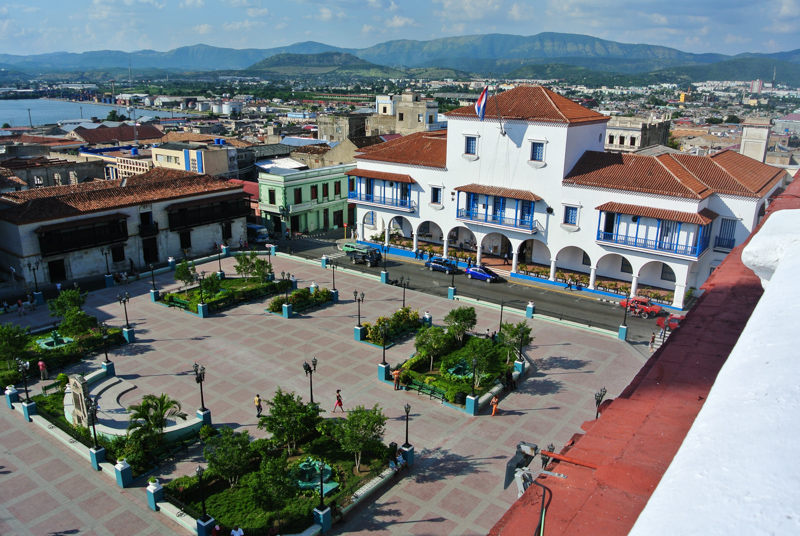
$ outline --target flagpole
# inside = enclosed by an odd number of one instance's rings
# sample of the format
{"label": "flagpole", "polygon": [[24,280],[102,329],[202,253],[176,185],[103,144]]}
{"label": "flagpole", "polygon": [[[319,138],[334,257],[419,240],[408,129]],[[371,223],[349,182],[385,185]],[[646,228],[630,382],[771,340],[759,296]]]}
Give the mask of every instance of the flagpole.
{"label": "flagpole", "polygon": [[500,132],[502,136],[503,136],[507,135],[503,127],[502,118],[497,101],[497,87],[495,84],[494,98],[496,109],[496,110],[500,124]]}

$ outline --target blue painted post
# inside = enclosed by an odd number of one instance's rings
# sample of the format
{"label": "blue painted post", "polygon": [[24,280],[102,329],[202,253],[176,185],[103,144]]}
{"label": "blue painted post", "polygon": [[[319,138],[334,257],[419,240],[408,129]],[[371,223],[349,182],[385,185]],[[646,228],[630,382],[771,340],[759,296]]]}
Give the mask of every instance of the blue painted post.
{"label": "blue painted post", "polygon": [[401,447],[401,451],[403,452],[403,456],[405,460],[409,467],[413,466],[414,462],[415,452],[413,446],[409,445],[410,446],[405,446]]}
{"label": "blue painted post", "polygon": [[290,304],[284,303],[282,307],[282,316],[287,319],[291,318],[292,314],[292,304]]}
{"label": "blue painted post", "polygon": [[220,280],[225,279],[225,272],[223,271],[217,271],[216,274]]}
{"label": "blue painted post", "polygon": [[152,290],[151,288],[150,293],[150,297],[152,302],[158,302],[160,298],[160,295],[159,290]]}
{"label": "blue painted post", "polygon": [[338,303],[339,301],[339,291],[337,290],[332,290],[333,302],[334,303]]}
{"label": "blue painted post", "polygon": [[291,288],[292,290],[296,290],[298,289],[298,285],[296,277],[292,276],[291,277],[291,282],[292,286]]}
{"label": "blue painted post", "polygon": [[22,404],[23,416],[27,422],[32,422],[31,416],[37,414],[36,407],[36,403],[32,401],[28,402],[23,402]]}
{"label": "blue painted post", "polygon": [[196,413],[197,418],[202,421],[204,425],[212,426],[212,421],[211,414],[210,410],[206,409],[202,411],[198,409]]}
{"label": "blue painted post", "polygon": [[328,268],[327,267],[327,262],[328,260],[326,255],[322,255],[324,256],[321,259],[321,267],[324,269]]}
{"label": "blue painted post", "polygon": [[209,311],[208,304],[204,303],[200,304],[199,303],[197,307],[198,309],[198,315],[202,318],[208,318],[210,314]]}
{"label": "blue painted post", "polygon": [[618,339],[623,341],[627,341],[627,336],[628,326],[624,325],[620,325],[619,328],[618,335]]}
{"label": "blue painted post", "polygon": [[535,313],[535,303],[532,301],[530,301],[527,306],[526,309],[526,318],[532,318]]}
{"label": "blue painted post", "polygon": [[332,513],[330,507],[326,507],[326,510],[321,511],[316,507],[313,512],[314,523],[320,526],[320,533],[324,533],[329,531],[332,526]]}
{"label": "blue painted post", "polygon": [[131,484],[133,480],[132,475],[132,470],[129,464],[128,465],[124,458],[117,461],[117,463],[114,468],[115,472],[117,485],[122,488],[126,488]]}
{"label": "blue painted post", "polygon": [[454,300],[457,293],[457,287],[448,287],[448,299],[450,300]]}
{"label": "blue painted post", "polygon": [[423,317],[422,321],[423,325],[427,327],[431,327],[432,325],[432,315],[427,311],[426,311]]}
{"label": "blue painted post", "polygon": [[515,361],[514,364],[514,371],[520,373],[520,377],[525,371],[525,365],[526,365],[524,361]]}
{"label": "blue painted post", "polygon": [[106,461],[106,453],[105,448],[101,447],[97,449],[91,448],[90,451],[90,458],[93,469],[97,471],[101,471],[100,463]]}
{"label": "blue painted post", "polygon": [[105,276],[105,284],[106,288],[111,288],[115,286],[115,283],[113,275],[109,274]]}
{"label": "blue painted post", "polygon": [[277,246],[275,245],[271,245],[269,246],[268,246],[270,250],[270,255],[274,256],[275,255],[277,254]]}
{"label": "blue painted post", "polygon": [[230,247],[226,245],[222,245],[222,256],[226,258],[229,257],[230,257]]}
{"label": "blue painted post", "polygon": [[127,343],[134,343],[135,341],[135,332],[133,328],[123,328],[123,337]]}
{"label": "blue painted post", "polygon": [[115,375],[115,365],[113,362],[110,361],[101,363],[103,369],[106,373],[106,377],[108,378],[116,376]]}
{"label": "blue painted post", "polygon": [[318,288],[318,287],[315,282],[312,282],[312,283],[309,288],[311,295],[314,295],[316,292]]}
{"label": "blue painted post", "polygon": [[19,403],[19,393],[13,385],[7,387],[5,391],[5,395],[7,406],[10,409],[14,410],[13,403]]}
{"label": "blue painted post", "polygon": [[367,328],[363,326],[355,326],[354,329],[354,340],[357,341],[361,341],[365,340],[367,332]]}
{"label": "blue painted post", "polygon": [[158,505],[159,502],[163,501],[164,497],[164,492],[163,488],[160,484],[157,479],[153,482],[149,482],[147,488],[146,488],[148,504],[151,510],[155,511],[159,511],[161,509]]}
{"label": "blue painted post", "polygon": [[382,284],[388,284],[388,278],[389,274],[388,271],[381,271],[381,276],[380,280]]}
{"label": "blue painted post", "polygon": [[391,367],[388,363],[386,364],[378,364],[378,379],[381,381],[388,381],[386,382],[392,381],[391,372]]}
{"label": "blue painted post", "polygon": [[479,397],[474,395],[474,397],[470,395],[466,397],[466,412],[470,415],[477,415],[478,409],[478,405]]}
{"label": "blue painted post", "polygon": [[216,523],[213,517],[208,516],[206,520],[200,519],[196,519],[196,530],[198,536],[211,536],[211,533]]}
{"label": "blue painted post", "polygon": [[43,294],[42,292],[34,292],[34,299],[36,304],[39,305],[44,305],[44,301]]}
{"label": "blue painted post", "polygon": [[170,271],[174,271],[176,267],[176,261],[173,257],[169,257],[168,260],[168,264]]}

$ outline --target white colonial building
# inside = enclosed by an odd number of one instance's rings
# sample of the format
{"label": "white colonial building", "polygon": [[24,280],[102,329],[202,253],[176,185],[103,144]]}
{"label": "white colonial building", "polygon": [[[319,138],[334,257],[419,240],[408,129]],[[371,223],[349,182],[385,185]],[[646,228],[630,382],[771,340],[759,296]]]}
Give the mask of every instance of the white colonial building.
{"label": "white colonial building", "polygon": [[550,266],[549,279],[554,280],[558,269],[582,272],[590,276],[589,289],[593,291],[598,276],[629,282],[633,295],[641,284],[674,291],[674,306],[682,307],[686,289],[700,286],[731,248],[743,241],[755,226],[771,194],[784,184],[785,172],[727,150],[704,158],[651,149],[645,154],[603,153],[608,117],[585,108],[540,86],[521,86],[489,99],[483,122],[471,106],[448,112],[448,131],[415,134],[372,147],[357,157],[358,167],[352,171],[350,201],[357,204],[360,237],[369,238],[389,227],[413,238],[415,250],[420,240],[442,244],[446,250],[456,247],[475,251],[479,261],[487,254],[512,257],[512,278],[520,262]]}

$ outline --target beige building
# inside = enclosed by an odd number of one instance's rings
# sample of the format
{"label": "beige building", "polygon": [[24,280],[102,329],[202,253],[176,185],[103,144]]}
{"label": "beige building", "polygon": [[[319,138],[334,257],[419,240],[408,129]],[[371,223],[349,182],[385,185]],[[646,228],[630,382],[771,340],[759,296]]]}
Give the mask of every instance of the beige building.
{"label": "beige building", "polygon": [[387,134],[398,134],[407,135],[417,132],[442,129],[443,125],[437,121],[438,117],[438,103],[432,99],[422,99],[419,92],[407,91],[399,95],[380,95],[376,97],[376,113],[369,117],[366,122],[366,136],[373,136]]}
{"label": "beige building", "polygon": [[216,144],[212,145],[180,142],[169,142],[152,148],[152,158],[154,167],[188,171],[215,176],[237,176],[236,148]]}
{"label": "beige building", "polygon": [[355,163],[356,154],[363,149],[383,142],[382,138],[378,136],[370,136],[368,137],[356,137],[342,141],[332,148],[327,145],[311,145],[295,149],[290,155],[293,159],[303,163],[310,169],[316,169],[324,167],[336,166],[344,164]]}
{"label": "beige building", "polygon": [[607,124],[605,150],[611,152],[633,152],[654,145],[668,145],[670,130],[670,121],[663,117],[630,117],[614,116]]}

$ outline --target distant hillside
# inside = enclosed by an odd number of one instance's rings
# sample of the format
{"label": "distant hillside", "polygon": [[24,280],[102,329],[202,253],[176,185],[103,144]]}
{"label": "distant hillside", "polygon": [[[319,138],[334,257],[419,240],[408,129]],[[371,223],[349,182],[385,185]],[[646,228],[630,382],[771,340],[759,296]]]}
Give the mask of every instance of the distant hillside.
{"label": "distant hillside", "polygon": [[468,80],[473,77],[472,73],[466,71],[462,71],[444,67],[423,67],[419,68],[406,69],[407,76],[417,79],[440,80],[450,79],[457,80]]}
{"label": "distant hillside", "polygon": [[526,65],[508,73],[506,77],[514,79],[564,79],[572,82],[590,85],[642,85],[651,83],[652,76],[648,74],[627,74],[593,70],[584,67],[560,63],[547,63],[545,64],[534,64]]}
{"label": "distant hillside", "polygon": [[777,71],[776,82],[796,87],[800,85],[800,65],[761,56],[762,57],[741,58],[733,59],[702,66],[686,66],[660,70],[650,74],[660,80],[673,80],[677,82],[682,79],[688,82],[710,80],[751,80],[760,79],[771,82],[775,68]]}
{"label": "distant hillside", "polygon": [[334,73],[345,76],[349,74],[365,77],[384,77],[405,76],[404,72],[374,64],[347,53],[333,52],[327,52],[318,54],[279,54],[263,60],[245,69],[241,73],[254,74],[277,74],[287,76],[300,76],[330,74]]}

